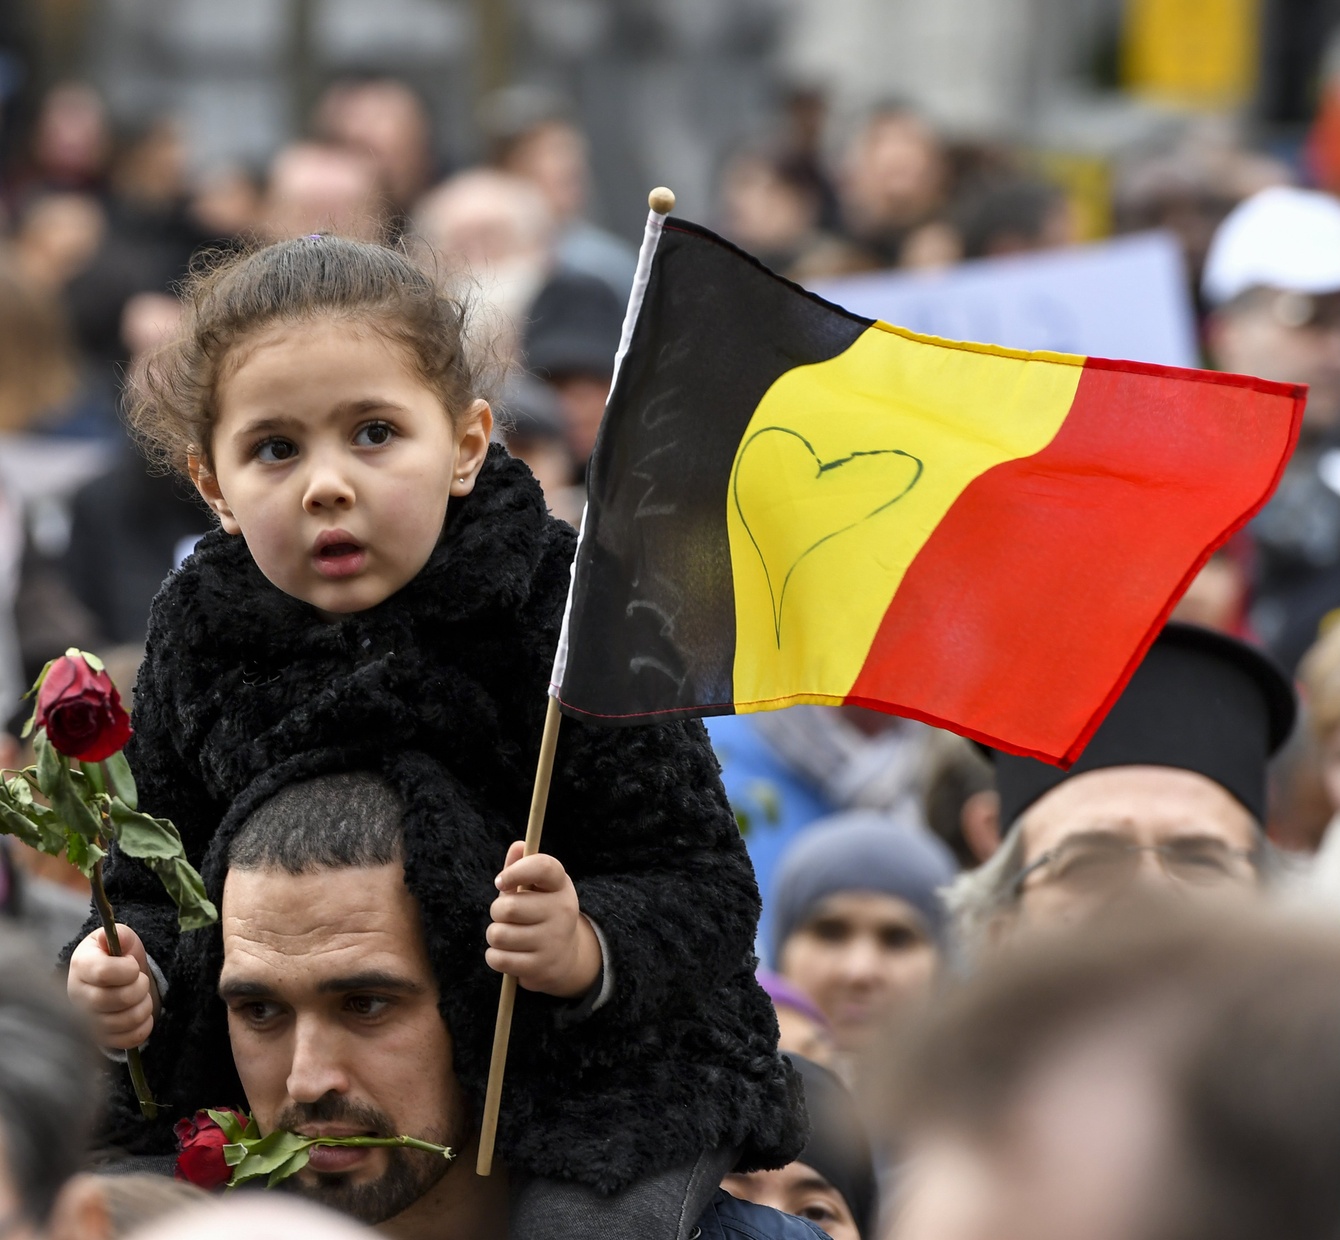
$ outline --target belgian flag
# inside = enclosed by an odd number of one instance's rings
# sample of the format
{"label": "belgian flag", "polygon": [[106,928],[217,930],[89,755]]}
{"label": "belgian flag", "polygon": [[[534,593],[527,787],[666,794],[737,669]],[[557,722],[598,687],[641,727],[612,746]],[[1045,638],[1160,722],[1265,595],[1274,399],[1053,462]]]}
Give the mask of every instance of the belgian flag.
{"label": "belgian flag", "polygon": [[1078,755],[1201,565],[1269,498],[1295,443],[1307,389],[1247,377],[940,340],[856,316],[801,290],[702,227],[652,214],[613,386],[589,473],[588,499],[553,689],[566,714],[614,723],[763,710],[801,703],[858,704],[926,721],[1015,753],[1068,764]]}

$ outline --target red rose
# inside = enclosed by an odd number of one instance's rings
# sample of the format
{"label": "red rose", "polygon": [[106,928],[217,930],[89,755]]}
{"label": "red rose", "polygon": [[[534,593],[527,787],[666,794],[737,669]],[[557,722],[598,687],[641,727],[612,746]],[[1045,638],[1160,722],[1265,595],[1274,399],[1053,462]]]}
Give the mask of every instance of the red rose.
{"label": "red rose", "polygon": [[100,762],[119,751],[127,742],[132,732],[129,716],[122,706],[118,692],[105,671],[95,672],[81,655],[66,655],[54,660],[44,679],[38,695],[35,726],[46,729],[48,740],[61,753],[83,762]]}
{"label": "red rose", "polygon": [[[225,1131],[202,1109],[192,1117],[179,1120],[174,1128],[180,1150],[175,1165],[174,1178],[192,1183],[205,1190],[212,1190],[226,1183],[232,1175],[232,1169],[224,1161],[223,1146],[229,1143]],[[230,1110],[244,1126],[247,1116]]]}

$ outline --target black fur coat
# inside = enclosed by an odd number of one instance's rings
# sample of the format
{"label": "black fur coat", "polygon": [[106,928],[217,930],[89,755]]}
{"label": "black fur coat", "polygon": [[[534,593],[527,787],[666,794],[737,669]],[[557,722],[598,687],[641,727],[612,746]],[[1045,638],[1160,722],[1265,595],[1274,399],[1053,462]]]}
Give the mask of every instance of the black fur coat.
{"label": "black fur coat", "polygon": [[[527,468],[494,446],[470,496],[452,504],[442,539],[420,575],[382,605],[331,624],[263,579],[241,539],[215,531],[167,583],[154,604],[145,663],[137,683],[130,757],[144,810],[173,819],[217,904],[228,840],[251,808],[289,781],[336,769],[380,769],[406,800],[407,883],[420,902],[461,1082],[478,1107],[484,1091],[500,979],[482,961],[494,879],[508,846],[524,829],[575,534],[550,516]],[[776,1051],[776,1017],[752,974],[759,895],[704,729],[697,721],[636,728],[604,728],[564,719],[542,848],[560,858],[575,882],[582,909],[600,925],[609,945],[615,992],[608,1004],[576,1020],[570,1004],[520,991],[499,1130],[499,1154],[516,1169],[611,1190],[721,1144],[742,1148],[742,1168],[783,1165],[799,1151],[804,1124],[797,1080]],[[141,1151],[170,1148],[170,1121],[197,1108],[243,1102],[228,1048],[223,1006],[212,994],[222,956],[218,928],[178,936],[174,911],[156,880],[133,859],[113,855],[107,885],[119,918],[135,928],[170,981],[165,1015],[145,1050],[146,1071],[166,1114],[156,1126],[142,1123],[120,1072],[110,1135]]]}

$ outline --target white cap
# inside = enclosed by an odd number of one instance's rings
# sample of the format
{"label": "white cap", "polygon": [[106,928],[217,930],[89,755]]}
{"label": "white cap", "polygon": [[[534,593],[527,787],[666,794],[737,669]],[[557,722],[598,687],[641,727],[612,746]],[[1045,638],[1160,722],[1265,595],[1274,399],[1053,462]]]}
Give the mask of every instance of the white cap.
{"label": "white cap", "polygon": [[1237,206],[1220,225],[1211,242],[1204,267],[1202,290],[1209,304],[1224,304],[1251,288],[1261,286],[1293,292],[1316,294],[1340,291],[1340,201],[1323,192],[1277,186],[1260,191]]}

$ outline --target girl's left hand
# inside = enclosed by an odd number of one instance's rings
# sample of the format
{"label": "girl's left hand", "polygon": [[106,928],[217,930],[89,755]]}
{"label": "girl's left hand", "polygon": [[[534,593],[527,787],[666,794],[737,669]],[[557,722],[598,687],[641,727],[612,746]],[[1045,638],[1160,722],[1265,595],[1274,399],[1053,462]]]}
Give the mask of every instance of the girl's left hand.
{"label": "girl's left hand", "polygon": [[576,890],[563,865],[554,857],[541,853],[523,857],[524,845],[519,840],[510,846],[504,867],[495,881],[501,893],[491,906],[492,923],[487,932],[486,962],[493,970],[515,976],[523,988],[563,998],[577,998],[589,991],[599,976],[602,964],[600,944],[592,927],[580,909]]}

